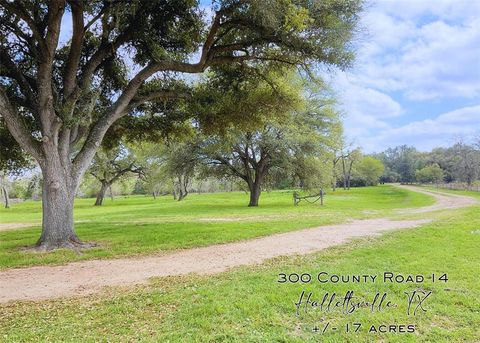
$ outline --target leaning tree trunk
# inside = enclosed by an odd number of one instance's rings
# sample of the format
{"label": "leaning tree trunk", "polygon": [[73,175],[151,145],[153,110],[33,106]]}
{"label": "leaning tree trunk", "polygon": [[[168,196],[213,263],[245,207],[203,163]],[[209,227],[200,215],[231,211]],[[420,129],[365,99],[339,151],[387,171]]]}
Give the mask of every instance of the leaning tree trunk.
{"label": "leaning tree trunk", "polygon": [[2,189],[5,203],[5,207],[6,209],[10,208],[9,200],[9,196],[7,188],[4,186],[2,186]]}
{"label": "leaning tree trunk", "polygon": [[112,186],[110,183],[109,190],[109,194],[112,202],[114,200],[114,196],[112,188]]}
{"label": "leaning tree trunk", "polygon": [[101,206],[105,197],[106,192],[109,187],[109,184],[105,182],[102,182],[101,188],[97,194],[96,200],[94,205],[97,206]]}
{"label": "leaning tree trunk", "polygon": [[254,182],[249,185],[250,193],[250,201],[248,206],[251,207],[253,207],[258,206],[259,200],[259,198],[261,194],[261,184],[258,182]]}
{"label": "leaning tree trunk", "polygon": [[337,181],[338,179],[337,174],[335,170],[335,164],[334,167],[333,174],[332,191],[334,192],[336,191],[337,185]]}
{"label": "leaning tree trunk", "polygon": [[188,177],[184,175],[185,176],[179,176],[178,179],[178,186],[179,192],[178,201],[180,201],[184,199],[188,194]]}
{"label": "leaning tree trunk", "polygon": [[10,208],[9,196],[7,186],[6,174],[2,173],[0,175],[0,183],[2,195],[4,197],[5,207],[6,209]]}
{"label": "leaning tree trunk", "polygon": [[68,167],[63,167],[60,162],[51,156],[42,167],[43,176],[42,203],[43,211],[42,234],[36,245],[42,250],[49,250],[59,248],[74,248],[82,245],[74,230],[73,215],[73,205],[77,182],[71,175]]}

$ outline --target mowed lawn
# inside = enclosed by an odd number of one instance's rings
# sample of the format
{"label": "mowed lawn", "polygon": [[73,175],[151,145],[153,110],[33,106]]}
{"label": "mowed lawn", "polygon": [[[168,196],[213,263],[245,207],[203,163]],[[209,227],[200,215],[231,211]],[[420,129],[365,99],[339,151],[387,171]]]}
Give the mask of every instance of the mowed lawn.
{"label": "mowed lawn", "polygon": [[[376,238],[366,238],[310,255],[278,258],[259,266],[241,267],[218,275],[173,277],[158,279],[149,285],[125,288],[111,288],[99,294],[81,298],[57,300],[37,303],[26,302],[0,306],[0,339],[7,341],[84,341],[212,342],[480,342],[480,283],[478,279],[480,256],[480,223],[479,206],[437,213],[435,221],[418,228],[391,232]],[[316,310],[296,316],[295,303],[304,289],[318,299],[328,292],[343,295],[350,290],[360,299],[371,300],[377,292],[388,294],[388,299],[398,307],[372,312],[364,308],[347,315],[336,309],[327,313]],[[375,283],[321,284],[314,282],[307,284],[281,284],[277,282],[279,273],[309,273],[316,276],[321,271],[341,275],[364,274],[381,276],[386,271],[405,275],[418,274],[425,276],[425,283]],[[340,200],[348,193],[338,192],[338,199],[331,195],[329,205],[350,203],[351,208],[341,207],[358,215],[367,201],[370,207],[385,210],[402,204],[402,199],[397,204],[373,200],[383,192],[398,192],[388,187],[354,190],[348,194],[350,200]],[[414,290],[433,292],[416,315],[408,314],[406,293]],[[370,326],[389,325],[415,325],[415,333],[368,333]],[[448,281],[432,282],[432,273],[438,276],[447,273]],[[346,332],[346,325],[355,330],[354,322],[362,324],[358,332]],[[328,322],[331,329],[322,332]],[[282,198],[282,192],[271,196]],[[326,206],[324,212],[334,211]],[[320,332],[311,331],[317,326]],[[288,207],[285,199],[285,212]]]}
{"label": "mowed lawn", "polygon": [[14,205],[9,209],[0,209],[0,223],[36,223],[37,227],[4,231],[0,231],[0,269],[43,264],[55,264],[95,258],[109,258],[129,255],[144,254],[179,248],[186,248],[251,238],[276,233],[341,222],[353,218],[362,218],[388,215],[395,208],[426,206],[434,202],[431,197],[391,186],[379,186],[377,187],[355,188],[348,191],[340,190],[327,193],[323,208],[319,203],[311,204],[303,202],[298,207],[293,206],[292,191],[263,192],[258,209],[247,207],[248,195],[241,192],[206,194],[190,194],[183,202],[174,201],[171,196],[156,198],[141,196],[119,197],[112,201],[106,198],[104,206],[98,207],[93,206],[94,199],[78,199],[75,204],[76,231],[82,240],[98,242],[98,248],[83,251],[79,254],[66,250],[44,253],[23,252],[24,247],[33,246],[40,235],[41,203],[30,201]]}

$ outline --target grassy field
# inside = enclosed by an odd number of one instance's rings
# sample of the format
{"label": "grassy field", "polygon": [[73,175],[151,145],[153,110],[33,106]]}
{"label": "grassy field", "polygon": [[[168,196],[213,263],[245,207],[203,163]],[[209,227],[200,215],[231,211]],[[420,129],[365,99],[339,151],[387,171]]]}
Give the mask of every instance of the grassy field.
{"label": "grassy field", "polygon": [[0,269],[11,267],[64,263],[70,261],[153,253],[158,251],[209,245],[216,243],[227,242],[345,221],[349,218],[362,218],[383,216],[387,215],[397,208],[425,206],[434,202],[429,196],[389,186],[356,188],[349,191],[339,190],[327,193],[325,206],[303,203],[294,208],[292,201],[291,191],[266,192],[262,194],[260,208],[247,208],[248,196],[244,193],[190,194],[183,202],[174,201],[171,197],[162,197],[155,200],[150,197],[141,197],[118,198],[113,201],[107,199],[102,207],[92,207],[94,199],[78,199],[75,204],[76,230],[82,240],[99,242],[98,248],[84,251],[80,254],[65,250],[45,254],[37,253],[27,253],[21,248],[34,245],[40,234],[41,206],[39,202],[29,201],[15,205],[10,209],[0,209],[0,223],[36,223],[37,227],[0,232]]}
{"label": "grassy field", "polygon": [[[478,280],[478,263],[480,259],[480,219],[478,206],[464,209],[447,211],[437,214],[437,220],[419,228],[388,233],[378,238],[363,239],[307,256],[278,258],[260,266],[244,267],[214,276],[190,276],[158,279],[148,286],[125,288],[113,288],[95,296],[36,303],[26,302],[0,306],[0,339],[7,341],[84,341],[221,342],[467,342],[480,342],[480,284]],[[411,194],[403,193],[403,197],[387,186],[375,189],[363,189],[331,196],[327,207],[319,210],[345,219],[342,211],[350,211],[360,216],[363,209],[373,209],[383,214],[393,207],[415,206],[404,199],[404,195],[413,199]],[[348,315],[338,310],[323,312],[318,309],[296,315],[295,303],[302,291],[311,292],[319,300],[327,291],[343,295],[350,290],[360,299],[371,300],[376,293],[387,293],[388,299],[398,306],[373,312],[363,307]],[[315,276],[322,271],[339,275],[366,274],[381,277],[385,271],[403,274],[420,274],[425,276],[424,283],[351,283],[347,285],[330,283],[282,284],[277,282],[279,273],[308,273]],[[417,289],[433,292],[423,304],[426,312],[420,309],[416,315],[408,315],[406,293]],[[369,327],[382,325],[415,325],[415,333],[368,333]],[[303,207],[289,209],[286,194],[284,211],[308,213]],[[274,193],[265,197],[266,208],[258,209],[268,215],[268,196],[282,198],[283,193]],[[383,191],[397,196],[396,201],[381,201]],[[432,282],[432,274],[438,275],[448,274],[448,281]],[[362,323],[358,332],[344,332],[348,322],[354,331],[353,323]],[[418,206],[429,200],[418,198],[413,202]],[[335,206],[343,208],[335,214]],[[316,333],[312,331],[316,325],[320,331]],[[328,323],[327,332],[321,333]],[[192,196],[191,203],[198,201]]]}

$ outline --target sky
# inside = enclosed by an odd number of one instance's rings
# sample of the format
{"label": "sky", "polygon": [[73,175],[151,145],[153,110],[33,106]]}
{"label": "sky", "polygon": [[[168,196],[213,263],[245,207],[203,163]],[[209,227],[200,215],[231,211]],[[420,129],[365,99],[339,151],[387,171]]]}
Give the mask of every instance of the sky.
{"label": "sky", "polygon": [[340,100],[347,140],[361,147],[367,153],[382,151],[387,148],[403,144],[412,145],[423,152],[437,146],[448,146],[460,139],[467,142],[480,135],[480,0],[400,0],[394,1],[378,0],[367,2],[361,21],[361,27],[355,41],[357,59],[352,68],[344,72],[338,71],[330,75],[328,79]]}

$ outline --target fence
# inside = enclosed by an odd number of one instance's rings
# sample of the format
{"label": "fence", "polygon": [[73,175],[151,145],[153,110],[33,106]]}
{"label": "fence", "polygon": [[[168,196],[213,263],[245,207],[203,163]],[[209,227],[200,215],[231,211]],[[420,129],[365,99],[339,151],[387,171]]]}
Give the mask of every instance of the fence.
{"label": "fence", "polygon": [[453,183],[448,183],[432,185],[438,188],[456,190],[464,190],[480,192],[480,184],[473,184],[469,185],[466,183],[455,183],[451,182]]}

